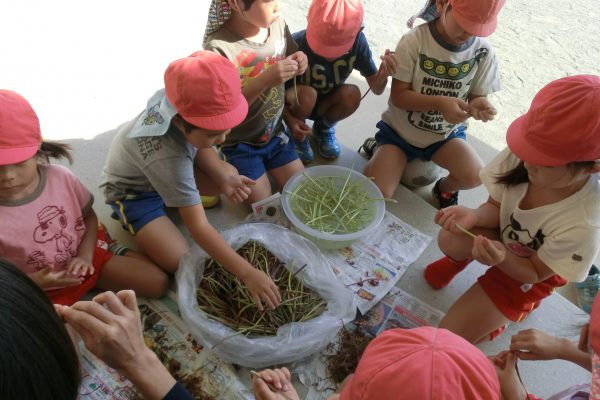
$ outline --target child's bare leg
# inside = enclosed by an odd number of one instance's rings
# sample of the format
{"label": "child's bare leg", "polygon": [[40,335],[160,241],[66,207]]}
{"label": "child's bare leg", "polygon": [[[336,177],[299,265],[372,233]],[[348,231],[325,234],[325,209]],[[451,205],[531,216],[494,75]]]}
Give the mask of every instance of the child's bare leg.
{"label": "child's bare leg", "polygon": [[[454,260],[459,261],[472,258],[473,239],[469,236],[463,233],[455,233],[447,230],[441,229],[438,234],[438,246],[443,253]],[[483,235],[493,240],[497,240],[499,237],[497,229],[477,228],[472,228],[470,231],[476,235]]]}
{"label": "child's bare leg", "polygon": [[361,95],[360,90],[356,85],[348,84],[344,84],[334,90],[319,102],[317,110],[317,114],[325,119],[328,123],[332,124],[342,120],[354,113],[360,104],[360,99]]}
{"label": "child's bare leg", "polygon": [[450,308],[447,313],[441,321],[438,327],[447,329],[466,339],[473,344],[489,339],[489,334],[499,328],[510,322],[510,320],[500,312],[478,283],[476,283],[467,290]]}
{"label": "child's bare leg", "polygon": [[404,169],[407,163],[407,159],[405,153],[398,147],[387,143],[386,145],[378,146],[373,156],[366,165],[364,169],[365,176],[374,178],[374,181],[381,191],[384,197],[388,198],[392,197],[399,184]]}
{"label": "child's bare leg", "polygon": [[446,143],[433,155],[432,159],[436,164],[449,171],[449,175],[440,182],[440,190],[443,192],[454,192],[463,189],[470,189],[478,186],[482,183],[479,177],[479,171],[483,168],[484,163],[472,147],[465,141],[459,138],[455,138]]}
{"label": "child's bare leg", "polygon": [[272,191],[271,184],[268,177],[266,173],[265,173],[256,180],[256,184],[252,187],[251,192],[248,198],[245,202],[248,206],[249,205],[255,202],[263,199],[271,195]]}
{"label": "child's bare leg", "polygon": [[121,255],[124,257],[129,257],[148,262],[152,263],[152,261],[149,257],[142,253],[131,249],[127,249],[129,250],[124,254]]}
{"label": "child's bare leg", "polygon": [[144,225],[134,236],[134,240],[138,247],[154,261],[160,268],[169,273],[174,273],[177,269],[180,260],[190,247],[180,231],[167,216],[161,216]]}
{"label": "child's bare leg", "polygon": [[[214,180],[202,170],[195,166],[194,167],[194,176],[198,190],[204,196],[216,196],[220,195],[220,190],[218,186]],[[234,169],[236,167],[230,166]]]}
{"label": "child's bare leg", "polygon": [[[317,93],[315,89],[306,85],[297,85],[298,97],[298,102],[296,99],[296,94],[293,88],[287,89],[285,96],[285,109],[284,111],[286,119],[295,119],[300,122],[305,123],[305,120],[311,115],[312,111],[315,106],[317,98]],[[292,132],[295,139],[302,142],[306,137],[298,137],[296,132]]]}
{"label": "child's bare leg", "polygon": [[129,256],[120,256],[114,255],[105,265],[97,282],[97,287],[106,290],[118,291],[128,289],[134,290],[137,296],[155,298],[162,297],[168,289],[169,279],[166,273],[153,263]]}
{"label": "child's bare leg", "polygon": [[294,175],[299,172],[304,170],[304,167],[302,163],[298,158],[296,160],[273,169],[269,170],[269,172],[275,181],[279,188],[283,188],[289,179]]}

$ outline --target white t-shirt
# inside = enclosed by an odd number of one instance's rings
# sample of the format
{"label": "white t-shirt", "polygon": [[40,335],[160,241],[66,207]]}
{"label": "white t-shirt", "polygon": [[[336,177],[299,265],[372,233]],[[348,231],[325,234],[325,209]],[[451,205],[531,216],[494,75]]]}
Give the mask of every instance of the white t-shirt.
{"label": "white t-shirt", "polygon": [[507,147],[501,152],[481,171],[480,176],[491,197],[500,203],[500,227],[501,239],[507,249],[517,256],[530,257],[535,251],[541,261],[566,280],[581,282],[586,278],[590,267],[597,255],[600,247],[600,184],[597,176],[591,176],[582,189],[561,201],[532,209],[522,210],[519,205],[528,188],[528,182],[512,186],[495,183],[497,176],[516,167],[520,161]]}
{"label": "white t-shirt", "polygon": [[[416,93],[459,98],[467,101],[470,95],[486,95],[500,90],[499,73],[494,50],[486,39],[474,36],[461,46],[453,46],[445,43],[436,31],[433,22],[418,26],[405,34],[400,40],[396,48],[395,57],[398,64],[397,72],[392,78],[404,82],[411,83],[411,87]],[[396,133],[413,146],[423,148],[445,139],[458,125],[447,122],[438,110],[421,112],[402,109],[393,105],[390,97],[387,110],[382,114],[382,120],[393,128]]]}

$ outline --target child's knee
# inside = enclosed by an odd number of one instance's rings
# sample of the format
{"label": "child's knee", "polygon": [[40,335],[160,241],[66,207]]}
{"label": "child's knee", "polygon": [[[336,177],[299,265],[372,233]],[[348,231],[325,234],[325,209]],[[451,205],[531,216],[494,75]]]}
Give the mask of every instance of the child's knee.
{"label": "child's knee", "polygon": [[360,90],[356,85],[344,85],[340,98],[340,102],[344,109],[350,112],[354,112],[358,108],[360,104],[361,95]]}
{"label": "child's knee", "polygon": [[[285,96],[286,105],[292,113],[300,113],[306,116],[310,115],[317,101],[317,93],[315,89],[306,85],[297,85],[297,91],[292,88],[287,89]],[[296,96],[296,91],[297,93],[297,99]]]}

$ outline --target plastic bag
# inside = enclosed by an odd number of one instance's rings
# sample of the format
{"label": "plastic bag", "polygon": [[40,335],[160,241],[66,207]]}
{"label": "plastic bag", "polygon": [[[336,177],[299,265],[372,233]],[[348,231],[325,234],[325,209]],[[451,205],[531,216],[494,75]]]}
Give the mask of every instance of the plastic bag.
{"label": "plastic bag", "polygon": [[308,321],[283,325],[278,330],[276,336],[268,336],[248,338],[241,334],[232,336],[237,332],[219,322],[209,318],[207,314],[199,309],[196,296],[196,291],[203,276],[204,264],[209,257],[197,244],[183,257],[176,275],[179,309],[193,336],[207,349],[213,349],[219,357],[225,361],[252,368],[261,368],[296,361],[318,352],[335,339],[340,328],[355,317],[355,307],[352,294],[338,279],[333,273],[329,263],[314,244],[295,233],[273,224],[253,223],[239,226],[222,232],[222,236],[236,250],[252,239],[259,242],[289,268],[296,270],[305,264],[307,265],[301,273],[306,285],[318,293],[327,303],[327,308],[322,314]]}

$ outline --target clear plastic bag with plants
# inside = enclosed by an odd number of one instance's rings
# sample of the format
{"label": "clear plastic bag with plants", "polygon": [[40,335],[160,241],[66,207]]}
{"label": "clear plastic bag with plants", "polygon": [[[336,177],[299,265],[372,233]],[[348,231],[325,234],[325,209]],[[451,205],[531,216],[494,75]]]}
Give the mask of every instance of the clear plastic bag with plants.
{"label": "clear plastic bag with plants", "polygon": [[260,314],[242,283],[218,265],[198,246],[194,246],[181,262],[176,276],[180,311],[191,332],[203,346],[214,350],[223,360],[247,367],[260,368],[295,361],[320,351],[335,338],[342,324],[354,319],[355,309],[352,300],[352,292],[345,288],[333,273],[329,263],[314,244],[302,237],[284,228],[271,224],[256,223],[243,225],[221,232],[225,240],[253,264],[269,273],[279,287],[283,303],[275,310]]}

